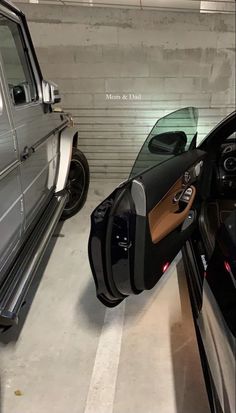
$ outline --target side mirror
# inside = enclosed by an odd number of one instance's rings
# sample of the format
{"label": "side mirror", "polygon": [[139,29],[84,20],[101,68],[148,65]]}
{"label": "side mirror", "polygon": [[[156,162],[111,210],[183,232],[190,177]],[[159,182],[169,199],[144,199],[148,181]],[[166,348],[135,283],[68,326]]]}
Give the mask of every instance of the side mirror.
{"label": "side mirror", "polygon": [[153,136],[148,145],[149,151],[154,154],[167,155],[176,155],[180,153],[184,152],[187,141],[187,137],[185,133],[182,131],[175,131],[171,132],[166,132]]}
{"label": "side mirror", "polygon": [[51,104],[59,103],[61,100],[61,98],[59,90],[57,85],[53,82],[51,82],[43,80],[42,85],[42,90],[43,102],[50,105]]}

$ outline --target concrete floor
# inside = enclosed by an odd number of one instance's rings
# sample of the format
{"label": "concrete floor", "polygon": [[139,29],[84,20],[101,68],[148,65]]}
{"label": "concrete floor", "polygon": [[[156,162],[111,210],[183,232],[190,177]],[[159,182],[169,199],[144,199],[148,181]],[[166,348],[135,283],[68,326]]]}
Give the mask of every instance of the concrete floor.
{"label": "concrete floor", "polygon": [[115,309],[106,309],[96,300],[94,286],[87,258],[87,242],[89,230],[89,217],[92,210],[113,188],[114,184],[97,184],[92,182],[87,203],[82,212],[64,224],[55,238],[56,243],[48,262],[28,316],[13,333],[8,331],[1,339],[0,349],[1,413],[164,413],[209,413],[208,405],[199,358],[181,261],[176,260],[163,278],[153,290],[131,298]]}

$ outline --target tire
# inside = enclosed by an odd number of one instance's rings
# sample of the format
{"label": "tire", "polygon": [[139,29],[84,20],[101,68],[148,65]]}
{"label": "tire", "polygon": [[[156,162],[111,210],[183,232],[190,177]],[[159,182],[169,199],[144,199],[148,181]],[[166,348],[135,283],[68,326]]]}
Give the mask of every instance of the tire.
{"label": "tire", "polygon": [[76,148],[73,148],[71,162],[70,167],[67,184],[67,189],[69,193],[69,198],[61,217],[61,220],[65,220],[73,216],[79,212],[82,208],[86,202],[90,179],[89,166],[86,158],[82,152]]}

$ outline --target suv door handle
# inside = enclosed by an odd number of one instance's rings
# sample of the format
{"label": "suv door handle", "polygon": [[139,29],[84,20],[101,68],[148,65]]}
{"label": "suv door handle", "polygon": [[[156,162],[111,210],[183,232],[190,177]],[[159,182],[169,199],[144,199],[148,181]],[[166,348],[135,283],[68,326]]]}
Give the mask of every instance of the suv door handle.
{"label": "suv door handle", "polygon": [[27,145],[22,152],[21,155],[21,161],[24,161],[30,157],[35,151],[33,147],[29,148]]}

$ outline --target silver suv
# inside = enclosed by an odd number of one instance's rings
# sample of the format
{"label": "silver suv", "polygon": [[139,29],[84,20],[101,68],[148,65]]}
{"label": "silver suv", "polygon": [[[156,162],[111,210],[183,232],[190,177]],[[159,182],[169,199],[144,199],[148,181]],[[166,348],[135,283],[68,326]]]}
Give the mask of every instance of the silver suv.
{"label": "silver suv", "polygon": [[86,158],[77,148],[78,140],[78,133],[70,116],[59,110],[53,110],[52,105],[61,101],[57,85],[44,80],[39,65],[32,42],[25,17],[22,12],[7,0],[0,0],[0,325],[8,326],[17,322],[20,309],[30,286],[39,263],[57,223],[60,218],[66,219],[79,211],[86,200],[89,182],[89,170]]}

